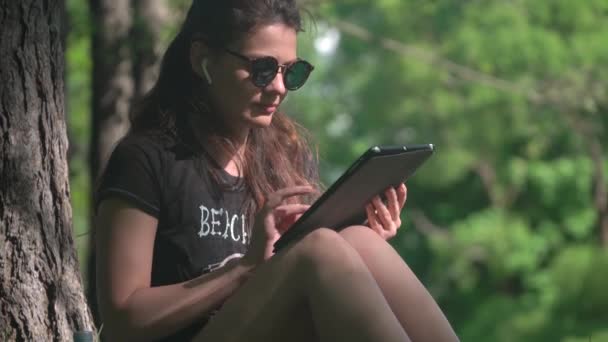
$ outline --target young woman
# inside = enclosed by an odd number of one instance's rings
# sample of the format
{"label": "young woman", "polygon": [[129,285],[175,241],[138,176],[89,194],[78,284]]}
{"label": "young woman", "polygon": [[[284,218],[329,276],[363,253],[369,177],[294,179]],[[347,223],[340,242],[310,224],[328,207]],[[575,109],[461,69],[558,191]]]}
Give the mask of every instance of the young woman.
{"label": "young woman", "polygon": [[441,341],[456,341],[457,337],[432,297],[386,240],[395,235],[406,196],[406,186],[386,190],[387,205],[376,198],[367,207],[369,225],[349,227],[339,232],[321,227],[273,256],[273,244],[306,208],[317,191],[316,162],[298,126],[279,110],[288,93],[302,86],[314,67],[296,55],[296,37],[302,26],[299,11],[294,0],[195,0],[182,28],[165,55],[158,81],[134,116],[130,133],[116,147],[100,182],[96,197],[98,246],[98,297],[106,336],[112,341]]}

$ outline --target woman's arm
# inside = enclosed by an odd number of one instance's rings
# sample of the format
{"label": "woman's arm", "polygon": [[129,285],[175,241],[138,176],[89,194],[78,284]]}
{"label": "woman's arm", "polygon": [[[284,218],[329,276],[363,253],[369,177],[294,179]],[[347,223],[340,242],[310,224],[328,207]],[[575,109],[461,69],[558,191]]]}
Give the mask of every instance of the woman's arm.
{"label": "woman's arm", "polygon": [[104,323],[104,331],[111,341],[133,341],[157,339],[171,334],[199,320],[223,303],[246,279],[253,268],[236,262],[191,281],[167,286],[150,287],[153,249],[157,226],[157,219],[119,199],[107,199],[100,204],[97,225],[97,281],[99,306]]}

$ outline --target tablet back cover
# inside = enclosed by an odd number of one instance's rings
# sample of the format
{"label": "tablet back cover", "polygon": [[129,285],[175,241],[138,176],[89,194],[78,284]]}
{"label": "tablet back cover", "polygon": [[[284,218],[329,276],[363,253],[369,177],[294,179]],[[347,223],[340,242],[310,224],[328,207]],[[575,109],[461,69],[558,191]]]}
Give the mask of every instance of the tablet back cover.
{"label": "tablet back cover", "polygon": [[275,245],[278,248],[312,230],[323,227],[339,230],[351,225],[362,224],[366,218],[365,206],[375,195],[384,193],[385,190],[391,186],[397,186],[413,175],[418,167],[433,154],[433,145],[418,145],[413,147],[375,147],[370,149],[341,176],[281,238]]}

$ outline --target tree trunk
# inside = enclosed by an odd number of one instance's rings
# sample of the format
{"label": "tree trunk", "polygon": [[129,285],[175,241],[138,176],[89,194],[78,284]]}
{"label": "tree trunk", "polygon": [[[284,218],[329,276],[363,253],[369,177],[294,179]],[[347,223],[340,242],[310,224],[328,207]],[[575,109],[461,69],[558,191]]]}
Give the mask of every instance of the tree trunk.
{"label": "tree trunk", "polygon": [[93,66],[92,119],[92,140],[90,146],[90,152],[91,180],[95,180],[103,168],[115,143],[125,134],[129,126],[128,116],[134,89],[130,51],[129,36],[132,26],[132,18],[129,0],[91,0],[90,5],[94,27],[92,40]]}
{"label": "tree trunk", "polygon": [[[94,192],[96,182],[115,144],[127,131],[129,127],[129,113],[132,97],[134,93],[134,83],[131,75],[132,69],[129,40],[129,36],[132,26],[131,6],[129,0],[90,0],[90,9],[94,27],[92,41],[93,75],[91,134],[89,161],[91,188]],[[91,232],[89,242],[89,252],[87,272],[87,295],[97,327],[101,325],[96,297],[95,256],[95,231],[94,222],[91,222]]]}
{"label": "tree trunk", "polygon": [[134,49],[133,54],[134,68],[133,72],[135,83],[135,92],[134,103],[145,95],[152,87],[158,77],[159,68],[163,50],[162,31],[166,26],[170,18],[169,10],[165,0],[138,0],[134,2],[134,14],[135,22],[132,33],[131,38]]}
{"label": "tree trunk", "polygon": [[62,40],[63,1],[23,0],[0,0],[0,113],[0,275],[0,341],[71,341],[73,330],[92,330],[92,322],[82,289],[71,224],[71,211],[67,162],[67,141],[64,114],[64,58]]}
{"label": "tree trunk", "polygon": [[[150,89],[157,78],[162,49],[161,33],[169,19],[169,12],[165,0],[92,0],[90,6],[96,29],[93,38],[93,81],[92,140],[90,146],[90,165],[92,186],[94,190],[96,180],[105,166],[110,153],[118,140],[123,137],[129,127],[129,114],[133,103],[139,99]],[[88,279],[88,295],[98,326],[100,323],[97,310],[96,297],[95,256],[95,229],[92,223],[93,230],[89,240]]]}

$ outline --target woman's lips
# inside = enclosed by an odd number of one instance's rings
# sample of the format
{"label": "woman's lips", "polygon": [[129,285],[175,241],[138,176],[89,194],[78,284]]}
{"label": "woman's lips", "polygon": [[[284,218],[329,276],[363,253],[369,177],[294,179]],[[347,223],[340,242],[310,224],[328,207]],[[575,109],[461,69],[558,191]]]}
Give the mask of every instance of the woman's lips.
{"label": "woman's lips", "polygon": [[277,110],[278,106],[279,105],[271,104],[262,104],[258,103],[254,105],[260,111],[266,114],[271,114],[275,112]]}

